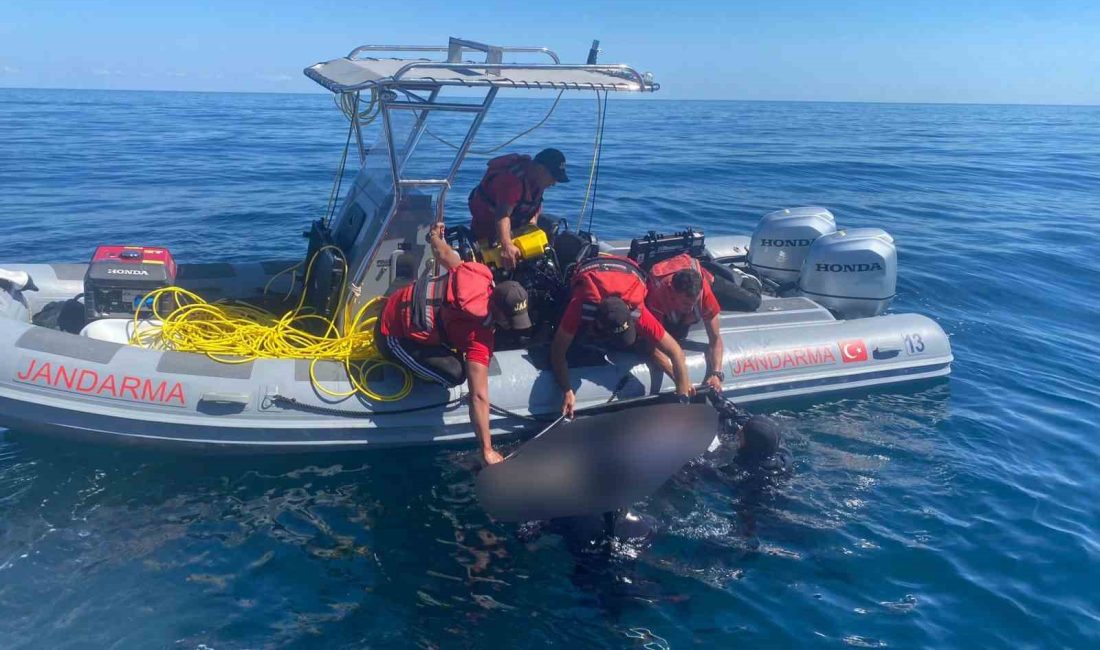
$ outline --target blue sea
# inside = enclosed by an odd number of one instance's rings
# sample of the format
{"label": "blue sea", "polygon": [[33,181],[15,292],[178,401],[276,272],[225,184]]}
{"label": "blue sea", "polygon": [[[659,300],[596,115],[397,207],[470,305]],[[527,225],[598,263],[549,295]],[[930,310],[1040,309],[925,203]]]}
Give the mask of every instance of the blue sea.
{"label": "blue sea", "polygon": [[[936,318],[950,336],[956,360],[948,380],[904,389],[756,406],[779,420],[794,462],[791,475],[751,485],[723,467],[690,466],[636,509],[657,523],[652,547],[598,566],[579,561],[554,534],[520,542],[511,526],[492,522],[479,508],[472,491],[476,454],[464,445],[293,458],[183,458],[52,443],[0,430],[0,648],[330,648],[593,647],[658,649],[696,647],[1098,647],[1100,643],[1100,159],[1100,107],[649,101],[611,97],[596,196],[594,227],[606,239],[695,225],[709,232],[748,233],[766,211],[801,205],[824,205],[847,227],[880,226],[897,238],[900,265],[897,310]],[[180,262],[285,259],[304,254],[303,228],[323,214],[347,135],[346,121],[328,96],[20,90],[0,90],[0,260],[85,262],[100,242],[168,246]],[[595,132],[595,100],[566,96],[544,127],[505,149],[531,153],[549,145],[564,150],[575,182],[548,191],[546,209],[574,221],[579,218]],[[474,147],[488,149],[539,121],[553,100],[501,98]],[[463,197],[483,170],[484,155],[467,162],[448,208],[451,221],[464,219]],[[425,160],[438,162],[445,148],[427,137]],[[435,135],[457,139],[457,125],[439,123]]]}

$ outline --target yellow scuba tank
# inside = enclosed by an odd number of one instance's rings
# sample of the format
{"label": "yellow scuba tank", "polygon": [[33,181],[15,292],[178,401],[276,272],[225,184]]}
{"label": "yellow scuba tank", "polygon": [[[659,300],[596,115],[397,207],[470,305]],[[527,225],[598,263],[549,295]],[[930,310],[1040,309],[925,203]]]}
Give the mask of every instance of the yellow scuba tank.
{"label": "yellow scuba tank", "polygon": [[[516,232],[512,240],[513,244],[519,249],[523,260],[533,260],[542,257],[548,244],[548,239],[546,233],[536,225],[528,224]],[[487,240],[481,240],[479,244],[483,264],[493,267],[502,268],[501,258],[502,246],[489,247]]]}

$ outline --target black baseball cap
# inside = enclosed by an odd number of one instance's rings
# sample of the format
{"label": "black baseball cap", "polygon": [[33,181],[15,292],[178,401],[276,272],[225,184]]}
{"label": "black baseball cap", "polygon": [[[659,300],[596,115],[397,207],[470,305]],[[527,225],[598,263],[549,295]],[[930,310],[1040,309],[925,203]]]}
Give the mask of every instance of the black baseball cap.
{"label": "black baseball cap", "polygon": [[618,347],[627,348],[634,344],[637,334],[633,316],[630,308],[619,296],[610,296],[602,301],[597,308],[596,317],[604,334],[614,342]]}
{"label": "black baseball cap", "polygon": [[505,316],[509,329],[516,330],[525,330],[531,328],[532,324],[528,310],[528,294],[525,288],[516,281],[505,281],[496,285],[493,296],[495,303]]}
{"label": "black baseball cap", "polygon": [[552,148],[548,148],[541,151],[534,157],[534,161],[545,167],[556,180],[561,183],[565,183],[569,182],[565,169],[565,156],[560,150]]}

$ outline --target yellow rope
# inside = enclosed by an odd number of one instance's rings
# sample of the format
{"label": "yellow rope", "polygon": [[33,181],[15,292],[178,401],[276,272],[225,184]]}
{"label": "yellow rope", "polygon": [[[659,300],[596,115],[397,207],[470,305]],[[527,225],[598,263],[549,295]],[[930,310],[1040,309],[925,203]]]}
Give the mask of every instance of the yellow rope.
{"label": "yellow rope", "polygon": [[[376,344],[374,333],[383,298],[375,298],[365,303],[351,319],[347,317],[348,303],[340,308],[344,316],[342,331],[336,324],[339,318],[331,320],[309,312],[303,291],[295,308],[281,316],[253,305],[220,301],[210,304],[194,293],[172,285],[150,292],[139,304],[152,304],[153,319],[163,322],[160,326],[139,330],[140,315],[135,313],[131,345],[203,354],[214,360],[225,363],[243,363],[260,358],[310,359],[310,378],[316,390],[334,397],[347,397],[359,393],[375,401],[388,402],[401,400],[411,392],[414,380],[407,369],[383,358]],[[337,392],[323,386],[315,375],[316,364],[324,359],[343,364],[352,389],[346,392]],[[399,368],[404,380],[401,389],[389,396],[370,390],[368,381],[372,372],[384,366]],[[304,287],[308,285],[316,254],[307,265]],[[317,254],[327,249],[334,250],[346,267],[346,261],[337,247],[325,246]],[[345,296],[347,272],[339,294]],[[161,310],[169,307],[172,311],[162,315]]]}

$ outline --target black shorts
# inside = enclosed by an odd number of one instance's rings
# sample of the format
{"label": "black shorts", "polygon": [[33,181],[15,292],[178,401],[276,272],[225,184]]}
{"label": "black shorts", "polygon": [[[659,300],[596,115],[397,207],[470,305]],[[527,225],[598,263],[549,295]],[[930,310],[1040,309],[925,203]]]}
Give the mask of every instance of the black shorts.
{"label": "black shorts", "polygon": [[460,354],[443,345],[427,345],[407,339],[382,335],[379,327],[375,328],[375,339],[379,349],[388,360],[400,364],[422,379],[450,387],[461,385],[466,382],[465,362]]}

